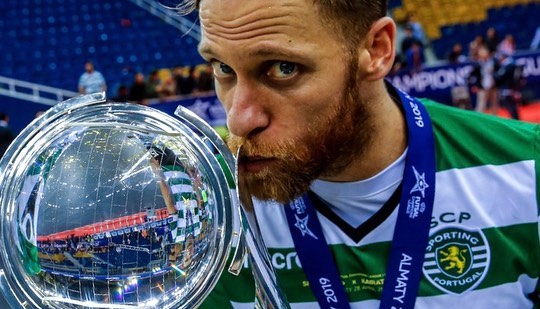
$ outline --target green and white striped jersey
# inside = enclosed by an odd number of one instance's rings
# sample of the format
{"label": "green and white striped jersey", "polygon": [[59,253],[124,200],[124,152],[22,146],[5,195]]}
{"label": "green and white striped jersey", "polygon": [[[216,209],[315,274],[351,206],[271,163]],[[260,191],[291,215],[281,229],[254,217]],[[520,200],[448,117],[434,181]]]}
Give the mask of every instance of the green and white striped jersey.
{"label": "green and white striped jersey", "polygon": [[[449,107],[427,100],[422,100],[432,119],[435,140],[437,168],[434,209],[416,308],[453,308],[460,305],[464,308],[525,308],[540,307],[540,237],[539,232],[540,146],[538,125],[503,119]],[[318,214],[326,240],[332,251],[352,308],[378,308],[380,300],[397,212],[396,206],[381,222],[367,226],[361,225],[352,235],[328,215]],[[292,308],[313,308],[318,306],[297,256],[282,205],[269,202],[257,202],[255,208],[261,230],[280,283]],[[217,286],[201,307],[209,308],[253,308],[254,294],[253,278],[249,269],[244,269],[238,277],[224,272]]]}
{"label": "green and white striped jersey", "polygon": [[[204,189],[194,187],[193,180],[186,171],[184,167],[180,165],[163,165],[162,167],[164,180],[166,181],[171,191],[173,202],[177,213],[171,216],[169,227],[170,227],[171,239],[172,243],[177,243],[185,241],[187,235],[190,234],[197,236],[201,233],[201,216],[206,216],[207,197]],[[204,203],[203,207],[199,207],[196,190],[199,190],[200,197]]]}
{"label": "green and white striped jersey", "polygon": [[17,206],[15,210],[15,217],[18,223],[12,225],[13,231],[16,236],[16,245],[22,257],[23,266],[28,273],[33,274],[38,274],[41,270],[41,265],[39,261],[37,242],[37,238],[38,216],[40,212],[41,202],[41,198],[39,198],[43,193],[46,181],[49,177],[49,173],[62,153],[62,143],[75,138],[75,135],[69,135],[57,145],[39,154],[37,158],[30,166],[23,181],[22,187],[17,197]]}

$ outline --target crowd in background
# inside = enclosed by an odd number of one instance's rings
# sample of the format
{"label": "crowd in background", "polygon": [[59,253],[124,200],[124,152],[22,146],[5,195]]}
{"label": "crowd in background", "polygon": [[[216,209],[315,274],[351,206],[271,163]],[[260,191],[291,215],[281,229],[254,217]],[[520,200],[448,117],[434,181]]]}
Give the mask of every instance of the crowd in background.
{"label": "crowd in background", "polygon": [[[501,38],[495,27],[490,27],[484,35],[479,34],[465,47],[457,41],[447,55],[446,60],[448,64],[457,64],[467,62],[473,62],[473,68],[468,78],[468,87],[464,89],[453,89],[461,92],[462,101],[458,106],[464,108],[486,113],[497,115],[501,107],[506,108],[513,119],[519,119],[518,105],[524,102],[520,91],[524,85],[523,68],[516,64],[513,57],[516,51],[516,44],[514,35],[510,33],[506,34]],[[422,71],[426,64],[426,51],[430,43],[424,34],[423,27],[416,20],[415,13],[410,13],[403,27],[403,37],[399,45],[395,62],[391,74],[397,74],[403,72],[414,74]],[[538,48],[540,40],[540,26],[530,48]]]}
{"label": "crowd in background", "polygon": [[145,100],[152,99],[164,98],[178,95],[182,96],[209,92],[214,90],[214,86],[212,68],[209,64],[203,64],[196,66],[177,67],[173,69],[169,69],[155,70],[149,73],[147,78],[142,71],[135,73],[133,81],[131,85],[121,85],[118,90],[115,100],[120,101],[127,101],[145,104]]}
{"label": "crowd in background", "polygon": [[[410,13],[407,18],[403,26],[403,37],[399,43],[396,58],[392,74],[404,71],[409,72],[420,72],[428,64],[426,53],[430,43],[426,36],[422,26],[416,19],[416,13]],[[450,64],[455,64],[470,61],[478,61],[478,54],[480,49],[486,47],[490,53],[491,57],[497,57],[502,54],[509,55],[513,55],[516,50],[516,43],[513,34],[507,34],[501,39],[494,26],[487,30],[485,34],[479,34],[465,47],[459,42],[454,43],[453,47],[448,52],[445,60]],[[540,47],[540,26],[536,35],[531,44],[531,50]]]}
{"label": "crowd in background", "polygon": [[[130,102],[142,104],[146,104],[147,100],[153,99],[166,98],[174,96],[183,96],[210,92],[214,90],[214,84],[212,68],[210,64],[202,64],[195,66],[191,66],[177,67],[173,69],[163,69],[151,71],[146,77],[144,72],[134,72],[132,83],[127,85],[120,85],[116,91],[113,100],[120,102]],[[85,63],[85,71],[81,76],[79,80],[79,93],[86,94],[101,91],[106,91],[107,87],[105,79],[100,72],[95,70],[91,62]]]}
{"label": "crowd in background", "polygon": [[14,137],[14,133],[9,126],[9,117],[7,114],[0,112],[0,158],[1,158],[13,140],[15,136]]}
{"label": "crowd in background", "polygon": [[398,48],[393,70],[394,74],[400,71],[405,70],[411,72],[418,72],[422,70],[426,62],[425,50],[429,43],[422,26],[416,19],[416,14],[412,12],[408,14],[407,19],[403,27],[403,37]]}
{"label": "crowd in background", "polygon": [[514,119],[519,119],[519,116],[517,107],[522,99],[520,91],[524,82],[522,70],[515,62],[513,56],[515,52],[515,43],[513,35],[507,34],[503,39],[499,41],[496,30],[490,27],[485,38],[479,36],[469,45],[470,53],[470,59],[474,62],[474,66],[468,80],[472,93],[476,95],[476,103],[474,109],[479,112],[488,112],[497,115],[501,106],[506,107]]}

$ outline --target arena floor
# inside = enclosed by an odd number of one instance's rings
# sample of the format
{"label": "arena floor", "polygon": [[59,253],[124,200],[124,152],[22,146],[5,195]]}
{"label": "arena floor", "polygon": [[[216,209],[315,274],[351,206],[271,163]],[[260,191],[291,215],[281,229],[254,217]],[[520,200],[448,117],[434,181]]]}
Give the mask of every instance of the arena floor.
{"label": "arena floor", "polygon": [[[536,123],[540,123],[540,101],[537,102],[533,103],[532,103],[522,106],[520,106],[518,110],[519,110],[520,120],[528,122]],[[503,109],[502,108],[498,114],[500,117],[510,118],[510,115],[507,110]]]}

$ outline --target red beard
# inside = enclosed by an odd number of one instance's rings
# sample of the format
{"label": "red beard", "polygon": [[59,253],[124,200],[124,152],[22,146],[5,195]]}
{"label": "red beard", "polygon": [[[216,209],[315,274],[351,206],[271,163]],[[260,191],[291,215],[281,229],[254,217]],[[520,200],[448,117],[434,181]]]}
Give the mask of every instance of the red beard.
{"label": "red beard", "polygon": [[369,146],[372,139],[373,131],[370,117],[365,105],[361,100],[355,78],[349,78],[348,83],[337,103],[337,108],[325,115],[321,115],[310,127],[306,128],[307,133],[298,138],[285,140],[274,141],[258,139],[258,134],[248,138],[241,138],[231,134],[228,143],[233,153],[237,153],[238,148],[242,146],[242,152],[239,159],[241,164],[242,158],[256,156],[275,159],[266,168],[258,172],[242,172],[238,177],[244,177],[253,196],[263,200],[273,200],[283,203],[288,202],[308,191],[312,182],[320,176],[333,176],[343,171],[356,158],[362,155]]}

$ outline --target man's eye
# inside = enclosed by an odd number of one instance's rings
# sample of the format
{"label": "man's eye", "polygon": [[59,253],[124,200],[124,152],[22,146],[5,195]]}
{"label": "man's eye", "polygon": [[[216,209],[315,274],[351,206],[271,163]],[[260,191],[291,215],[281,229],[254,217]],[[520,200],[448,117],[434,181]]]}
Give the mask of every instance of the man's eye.
{"label": "man's eye", "polygon": [[216,62],[212,62],[213,72],[214,70],[214,75],[218,77],[224,77],[229,76],[234,74],[234,73],[233,69],[229,66],[221,62],[215,61]]}
{"label": "man's eye", "polygon": [[267,75],[270,77],[275,78],[285,78],[289,77],[297,72],[298,68],[297,64],[290,62],[282,61],[278,61],[272,65],[268,71]]}

